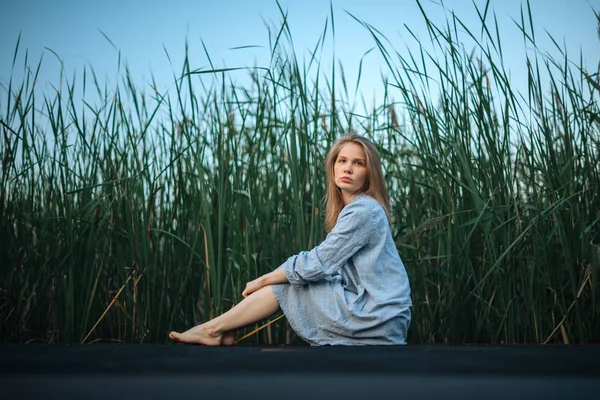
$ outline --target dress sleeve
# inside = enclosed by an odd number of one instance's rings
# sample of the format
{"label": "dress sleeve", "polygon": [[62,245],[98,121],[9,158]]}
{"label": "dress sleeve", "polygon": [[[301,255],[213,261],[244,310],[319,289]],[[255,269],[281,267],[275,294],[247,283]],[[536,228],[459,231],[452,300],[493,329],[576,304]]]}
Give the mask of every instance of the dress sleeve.
{"label": "dress sleeve", "polygon": [[371,235],[373,220],[373,210],[368,202],[352,202],[342,209],[338,218],[336,225],[321,244],[309,251],[304,251],[287,259],[282,266],[290,284],[303,285],[311,281],[316,281],[335,274],[357,251],[367,244]]}

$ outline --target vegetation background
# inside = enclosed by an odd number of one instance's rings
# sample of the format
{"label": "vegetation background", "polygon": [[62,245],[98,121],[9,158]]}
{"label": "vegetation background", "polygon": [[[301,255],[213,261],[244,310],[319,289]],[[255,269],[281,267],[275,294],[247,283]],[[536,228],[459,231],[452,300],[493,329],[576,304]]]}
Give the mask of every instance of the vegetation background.
{"label": "vegetation background", "polygon": [[[270,33],[271,65],[248,70],[250,85],[233,85],[227,69],[195,69],[186,57],[173,75],[177,83],[174,94],[139,90],[125,67],[116,88],[100,84],[93,71],[84,69],[78,79],[62,77],[54,92],[41,95],[34,88],[42,64],[24,66],[24,79],[2,88],[0,99],[1,162],[0,185],[0,338],[1,342],[91,343],[101,341],[136,343],[165,342],[170,329],[184,329],[230,308],[239,301],[246,282],[279,266],[288,256],[317,245],[324,237],[322,203],[325,188],[323,164],[327,149],[337,136],[352,130],[372,138],[381,151],[392,204],[392,231],[411,280],[414,307],[409,343],[598,343],[600,339],[599,275],[600,241],[600,213],[598,152],[600,145],[600,70],[589,71],[554,41],[561,58],[550,57],[536,46],[530,9],[525,6],[518,22],[525,42],[538,51],[527,62],[528,85],[526,94],[514,89],[502,60],[505,51],[488,5],[478,10],[482,26],[468,27],[455,15],[449,15],[444,26],[435,26],[423,10],[423,20],[436,50],[402,56],[376,28],[358,19],[388,66],[386,86],[401,96],[395,99],[388,92],[364,113],[348,100],[355,83],[346,81],[342,64],[326,72],[320,68],[324,56],[319,49],[335,28],[333,11],[310,60],[298,61],[284,11],[279,29]],[[239,343],[300,343],[282,318]],[[14,60],[21,51],[17,42]]]}

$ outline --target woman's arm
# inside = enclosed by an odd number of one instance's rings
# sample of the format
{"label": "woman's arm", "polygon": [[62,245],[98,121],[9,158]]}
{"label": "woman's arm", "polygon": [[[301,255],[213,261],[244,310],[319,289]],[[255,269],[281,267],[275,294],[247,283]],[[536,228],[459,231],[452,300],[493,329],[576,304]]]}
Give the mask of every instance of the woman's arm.
{"label": "woman's arm", "polygon": [[346,262],[366,245],[367,245],[373,233],[374,225],[383,223],[385,216],[383,209],[376,211],[370,201],[353,201],[342,210],[333,229],[319,245],[309,251],[304,251],[289,258],[281,265],[291,285],[303,285],[313,281],[317,281],[329,276],[333,276],[344,266]]}
{"label": "woman's arm", "polygon": [[250,282],[248,282],[245,289],[242,293],[243,297],[246,297],[252,293],[260,289],[265,286],[270,285],[282,283],[288,283],[288,279],[285,274],[282,267],[277,269],[258,278]]}
{"label": "woman's arm", "polygon": [[[242,294],[245,297],[267,285],[283,283],[289,283],[295,285],[303,285],[311,281],[316,281],[335,274],[344,264],[351,257],[367,243],[372,233],[372,225],[377,222],[374,219],[374,211],[368,202],[353,202],[346,206],[342,211],[334,228],[327,236],[323,242],[310,251],[304,251],[290,258],[275,270],[248,283]],[[380,215],[385,215],[382,209]]]}
{"label": "woman's arm", "polygon": [[288,279],[282,267],[277,269],[269,273],[262,276],[263,282],[264,282],[264,286],[269,285],[284,283],[288,283]]}

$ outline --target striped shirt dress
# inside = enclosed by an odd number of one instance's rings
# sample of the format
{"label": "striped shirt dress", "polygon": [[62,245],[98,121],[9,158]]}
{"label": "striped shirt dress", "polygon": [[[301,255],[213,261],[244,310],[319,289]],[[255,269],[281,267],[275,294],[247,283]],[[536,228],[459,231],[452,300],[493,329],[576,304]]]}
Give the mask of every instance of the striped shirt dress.
{"label": "striped shirt dress", "polygon": [[350,346],[369,345],[405,345],[411,318],[411,301],[409,280],[404,266],[393,241],[385,211],[376,200],[364,194],[359,194],[342,209],[335,226],[322,243],[309,251],[304,251],[287,259],[279,268],[283,268],[289,283],[272,285],[273,292],[292,329],[304,340],[311,345],[346,345]]}

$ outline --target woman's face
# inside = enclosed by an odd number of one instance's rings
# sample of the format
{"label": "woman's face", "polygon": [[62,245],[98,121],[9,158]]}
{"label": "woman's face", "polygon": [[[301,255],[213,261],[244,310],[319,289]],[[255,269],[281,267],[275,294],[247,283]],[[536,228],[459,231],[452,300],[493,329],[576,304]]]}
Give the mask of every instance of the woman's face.
{"label": "woman's face", "polygon": [[365,154],[362,146],[353,142],[347,142],[341,149],[336,158],[334,166],[334,178],[336,186],[340,188],[346,205],[355,193],[363,189],[368,174]]}

